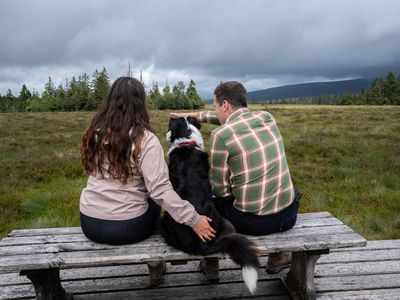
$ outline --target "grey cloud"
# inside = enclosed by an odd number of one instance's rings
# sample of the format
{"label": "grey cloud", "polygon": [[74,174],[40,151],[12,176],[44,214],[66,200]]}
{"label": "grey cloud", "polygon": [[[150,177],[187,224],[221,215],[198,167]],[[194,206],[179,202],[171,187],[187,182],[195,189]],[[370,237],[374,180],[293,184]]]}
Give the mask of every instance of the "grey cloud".
{"label": "grey cloud", "polygon": [[[3,0],[0,4],[0,34],[3,38],[0,50],[0,67],[2,86],[7,82],[26,82],[22,71],[18,80],[8,70],[16,68],[40,72],[55,70],[56,75],[64,69],[76,69],[89,73],[95,70],[85,68],[104,65],[116,75],[126,71],[127,62],[132,61],[136,68],[146,69],[153,65],[153,75],[170,74],[171,70],[188,77],[194,77],[200,89],[207,89],[222,79],[236,79],[249,82],[256,87],[260,84],[287,83],[316,78],[329,79],[367,76],[371,77],[384,74],[389,70],[400,71],[400,19],[397,14],[400,9],[400,2],[393,0],[376,1],[372,0],[347,2],[307,0],[303,1],[265,1],[261,0],[217,1],[206,0],[170,1],[134,1],[122,0],[110,1],[80,0],[66,1],[34,0],[19,1]],[[45,83],[49,74],[40,73]]]}

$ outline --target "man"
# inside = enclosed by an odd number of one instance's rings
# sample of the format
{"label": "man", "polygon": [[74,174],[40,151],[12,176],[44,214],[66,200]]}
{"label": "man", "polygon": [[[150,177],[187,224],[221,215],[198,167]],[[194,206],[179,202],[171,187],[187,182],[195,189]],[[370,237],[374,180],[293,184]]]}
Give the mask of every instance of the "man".
{"label": "man", "polygon": [[[241,83],[234,81],[218,84],[214,92],[214,106],[215,112],[208,112],[171,114],[171,117],[195,117],[200,121],[221,125],[211,132],[210,153],[211,181],[213,193],[216,197],[216,206],[220,213],[233,224],[237,232],[252,235],[264,235],[287,230],[295,226],[301,194],[293,187],[286,158],[282,137],[273,116],[266,111],[252,112],[247,107],[247,91]],[[292,254],[284,252],[269,255],[267,266],[267,273],[277,273],[290,264]]]}

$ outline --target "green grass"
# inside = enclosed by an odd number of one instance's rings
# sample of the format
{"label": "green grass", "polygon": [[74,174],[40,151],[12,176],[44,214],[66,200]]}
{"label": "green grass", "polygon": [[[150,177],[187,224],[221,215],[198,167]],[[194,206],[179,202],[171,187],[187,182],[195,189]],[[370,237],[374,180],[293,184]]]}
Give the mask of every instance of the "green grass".
{"label": "green grass", "polygon": [[[293,181],[303,194],[301,205],[301,212],[328,211],[369,239],[400,239],[400,107],[356,106],[343,107],[335,106],[253,105],[251,109],[267,109],[275,116],[284,139]],[[59,113],[0,113],[0,238],[15,228],[32,228],[79,225],[79,194],[87,181],[81,166],[79,155],[79,145],[82,135],[94,112],[61,112]],[[168,146],[165,137],[170,111],[151,111],[152,126],[166,151]],[[205,124],[202,129],[207,148],[209,145],[209,135],[214,126]]]}

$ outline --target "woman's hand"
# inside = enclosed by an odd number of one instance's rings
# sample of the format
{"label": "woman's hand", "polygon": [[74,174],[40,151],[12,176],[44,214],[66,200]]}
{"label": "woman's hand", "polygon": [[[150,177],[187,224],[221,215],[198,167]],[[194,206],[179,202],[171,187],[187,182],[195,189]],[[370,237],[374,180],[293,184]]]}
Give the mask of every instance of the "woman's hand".
{"label": "woman's hand", "polygon": [[209,217],[202,215],[201,215],[199,220],[197,224],[192,228],[199,237],[203,242],[206,242],[206,240],[212,240],[215,236],[216,231],[210,226],[209,222],[213,221]]}

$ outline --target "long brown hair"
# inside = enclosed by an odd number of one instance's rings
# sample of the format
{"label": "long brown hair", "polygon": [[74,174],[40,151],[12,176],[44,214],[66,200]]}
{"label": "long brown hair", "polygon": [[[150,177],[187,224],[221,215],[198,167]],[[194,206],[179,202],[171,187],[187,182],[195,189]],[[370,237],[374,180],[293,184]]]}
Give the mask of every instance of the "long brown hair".
{"label": "long brown hair", "polygon": [[[129,77],[120,77],[114,81],[98,112],[97,112],[83,136],[81,147],[81,157],[84,168],[90,174],[96,174],[98,171],[104,179],[104,171],[107,171],[113,179],[117,179],[126,184],[129,177],[140,174],[139,159],[141,151],[141,143],[146,129],[150,131],[149,118],[145,103],[145,91],[142,83],[136,79]],[[105,169],[104,160],[106,154],[109,164],[108,169]],[[132,151],[132,145],[134,145],[134,151]],[[134,165],[132,165],[132,158]]]}

